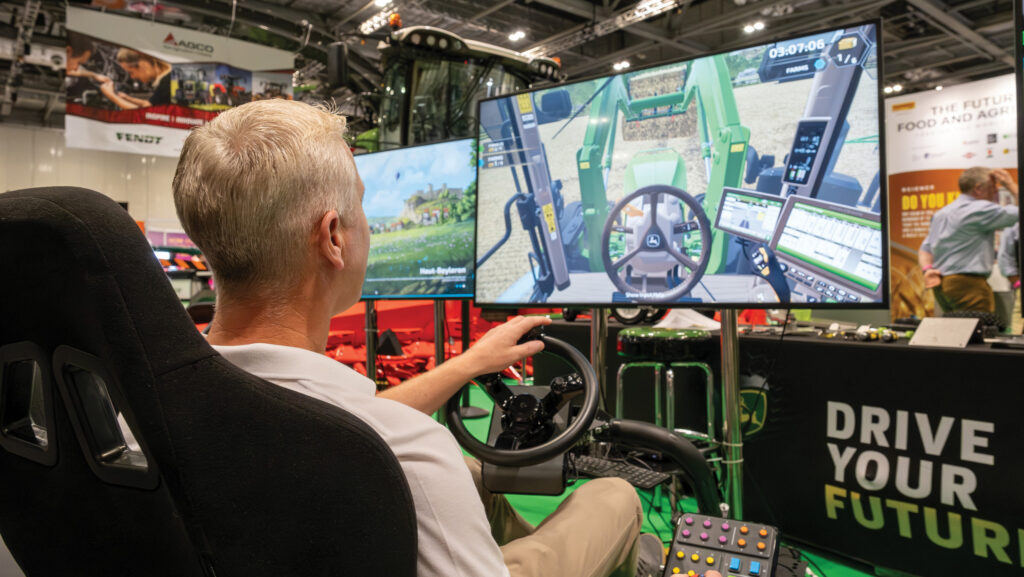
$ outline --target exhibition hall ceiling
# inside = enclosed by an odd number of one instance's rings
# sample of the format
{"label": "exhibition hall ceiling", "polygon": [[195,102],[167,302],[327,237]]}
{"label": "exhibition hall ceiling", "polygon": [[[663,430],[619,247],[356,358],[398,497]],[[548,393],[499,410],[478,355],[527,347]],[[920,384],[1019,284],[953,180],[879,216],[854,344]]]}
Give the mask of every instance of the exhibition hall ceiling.
{"label": "exhibition hall ceiling", "polygon": [[[1002,0],[641,0],[390,0],[406,26],[423,25],[444,29],[466,39],[482,41],[518,51],[532,50],[560,58],[567,79],[581,78],[611,71],[614,64],[627,60],[633,68],[760,42],[768,39],[875,18],[883,20],[884,78],[880,86],[900,85],[905,92],[951,85],[1013,71],[1014,48],[1013,2]],[[339,40],[349,43],[354,77],[349,89],[334,91],[336,99],[374,90],[380,83],[378,43],[386,27],[361,38],[359,28],[381,10],[381,0],[173,0],[165,1],[95,0],[118,12],[153,18],[172,24],[270,45],[297,52],[297,82],[307,84],[325,80],[326,45]],[[63,46],[64,1],[2,0],[0,4],[0,88],[8,84],[11,49],[18,35],[17,21],[28,6],[41,4],[31,40],[32,46]],[[58,67],[27,63],[18,79],[20,97],[10,114],[0,116],[52,124],[62,111],[62,73]],[[636,13],[645,11],[652,15],[637,22]]]}

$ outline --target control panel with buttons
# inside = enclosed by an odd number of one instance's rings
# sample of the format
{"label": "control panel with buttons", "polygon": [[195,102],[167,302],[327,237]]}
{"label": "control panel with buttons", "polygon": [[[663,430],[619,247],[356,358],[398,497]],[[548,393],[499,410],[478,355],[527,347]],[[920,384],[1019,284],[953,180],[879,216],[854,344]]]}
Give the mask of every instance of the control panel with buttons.
{"label": "control panel with buttons", "polygon": [[666,562],[664,577],[703,577],[706,571],[715,569],[725,577],[772,577],[778,552],[778,530],[770,526],[696,514],[686,514],[681,517]]}

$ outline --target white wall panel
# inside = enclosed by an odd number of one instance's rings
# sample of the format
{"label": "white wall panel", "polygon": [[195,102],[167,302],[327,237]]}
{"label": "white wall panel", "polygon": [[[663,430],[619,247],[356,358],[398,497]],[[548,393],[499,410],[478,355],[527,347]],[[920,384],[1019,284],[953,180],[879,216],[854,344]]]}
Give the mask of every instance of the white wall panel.
{"label": "white wall panel", "polygon": [[147,156],[79,149],[64,147],[64,131],[14,126],[0,124],[0,191],[45,186],[76,186],[96,190],[120,202],[128,202],[130,212],[135,220],[145,221],[148,228],[164,230],[182,230],[173,205],[172,182],[177,160],[173,158]]}
{"label": "white wall panel", "polygon": [[12,190],[33,187],[34,154],[33,139],[34,130],[21,127],[2,127],[0,137],[7,142],[6,153],[3,159],[3,171],[6,175],[5,190]]}

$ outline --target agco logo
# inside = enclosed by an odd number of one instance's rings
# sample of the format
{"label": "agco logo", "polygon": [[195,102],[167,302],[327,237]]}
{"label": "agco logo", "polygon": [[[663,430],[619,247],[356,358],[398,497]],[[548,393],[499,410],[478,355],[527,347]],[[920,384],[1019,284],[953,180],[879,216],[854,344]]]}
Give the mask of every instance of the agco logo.
{"label": "agco logo", "polygon": [[164,45],[171,48],[181,51],[202,54],[213,54],[215,48],[211,45],[188,40],[175,40],[173,33],[169,33],[164,40]]}

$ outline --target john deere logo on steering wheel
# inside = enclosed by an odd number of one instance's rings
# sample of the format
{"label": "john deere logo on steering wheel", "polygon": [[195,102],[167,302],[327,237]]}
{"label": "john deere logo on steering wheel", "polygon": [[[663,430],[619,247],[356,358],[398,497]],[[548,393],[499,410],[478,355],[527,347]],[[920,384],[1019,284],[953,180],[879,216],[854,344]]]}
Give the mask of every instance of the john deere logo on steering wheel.
{"label": "john deere logo on steering wheel", "polygon": [[662,243],[662,240],[660,235],[656,233],[651,233],[646,236],[645,243],[648,248],[656,249],[661,247]]}

